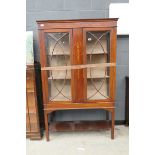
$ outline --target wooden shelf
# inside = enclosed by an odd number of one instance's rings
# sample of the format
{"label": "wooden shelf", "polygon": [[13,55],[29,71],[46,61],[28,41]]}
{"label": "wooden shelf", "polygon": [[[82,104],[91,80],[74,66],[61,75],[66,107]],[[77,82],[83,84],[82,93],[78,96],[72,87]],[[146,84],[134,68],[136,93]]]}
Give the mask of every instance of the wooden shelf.
{"label": "wooden shelf", "polygon": [[[49,56],[65,56],[63,55],[67,56],[70,56],[70,53],[53,53],[53,55],[49,54],[46,55]],[[85,53],[88,55],[92,55],[90,54],[95,55],[103,55],[101,54],[106,55],[109,53],[103,53],[97,52],[95,53]]]}
{"label": "wooden shelf", "polygon": [[70,56],[70,53],[53,53],[52,55],[50,54],[45,54],[48,56],[60,56],[58,55],[63,56],[65,55],[66,56]]}
{"label": "wooden shelf", "polygon": [[99,54],[107,55],[109,53],[105,53],[97,52],[95,53],[87,53],[87,55],[91,55],[89,54],[96,55],[101,55]]}
{"label": "wooden shelf", "polygon": [[94,131],[109,129],[111,125],[110,122],[111,121],[74,121],[76,122],[70,121],[66,121],[68,122],[52,122],[49,127],[49,130],[53,132],[57,131],[61,131],[59,132],[64,131]]}
{"label": "wooden shelf", "polygon": [[[55,78],[49,77],[48,80],[65,80],[65,78],[63,77],[57,77]],[[71,77],[66,77],[66,80],[71,80]]]}
{"label": "wooden shelf", "polygon": [[103,76],[105,77],[101,76],[97,76],[93,77],[88,76],[87,79],[92,79],[90,78],[95,79],[99,79],[106,78],[110,78],[110,76]]}
{"label": "wooden shelf", "polygon": [[[87,79],[92,79],[90,78],[94,79],[98,79],[107,78],[111,78],[108,76],[104,76],[106,77],[101,76],[97,76],[93,77],[88,76]],[[56,77],[54,78],[53,79],[54,80],[64,80],[64,77]],[[68,76],[67,75],[66,80],[70,80],[72,78]],[[52,80],[52,78],[53,77],[49,77],[48,80]]]}

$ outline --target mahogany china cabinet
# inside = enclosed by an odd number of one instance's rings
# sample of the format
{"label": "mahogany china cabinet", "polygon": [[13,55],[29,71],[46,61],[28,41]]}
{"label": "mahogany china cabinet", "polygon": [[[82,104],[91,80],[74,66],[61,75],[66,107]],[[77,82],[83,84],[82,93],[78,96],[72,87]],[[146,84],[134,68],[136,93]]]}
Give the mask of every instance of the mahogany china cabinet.
{"label": "mahogany china cabinet", "polygon": [[47,142],[49,139],[49,128],[48,115],[53,112],[59,110],[82,109],[102,109],[107,111],[111,113],[111,138],[114,139],[114,132],[115,110],[115,95],[116,73],[116,54],[117,18],[109,18],[105,19],[91,19],[69,20],[51,20],[37,21],[38,27],[40,47],[41,74],[42,78],[42,86],[43,96],[44,112],[45,122],[46,136]]}

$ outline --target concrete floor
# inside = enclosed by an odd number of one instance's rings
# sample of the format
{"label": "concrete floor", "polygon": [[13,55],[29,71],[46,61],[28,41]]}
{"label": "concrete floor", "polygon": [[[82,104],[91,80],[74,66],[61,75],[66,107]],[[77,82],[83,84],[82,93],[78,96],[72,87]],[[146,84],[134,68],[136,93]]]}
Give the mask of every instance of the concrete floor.
{"label": "concrete floor", "polygon": [[50,134],[50,141],[46,143],[45,135],[42,140],[38,141],[34,141],[27,139],[26,142],[26,147],[27,155],[128,155],[129,143],[129,135],[128,137],[129,132],[129,128],[122,125],[118,126],[115,126],[115,139],[111,141],[110,134],[110,130],[103,131],[75,132],[55,132]]}

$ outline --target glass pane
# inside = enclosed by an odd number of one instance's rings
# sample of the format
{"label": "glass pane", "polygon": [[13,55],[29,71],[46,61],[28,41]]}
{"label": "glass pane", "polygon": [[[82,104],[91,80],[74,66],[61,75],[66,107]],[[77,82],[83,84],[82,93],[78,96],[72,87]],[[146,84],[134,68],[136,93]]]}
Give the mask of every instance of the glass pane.
{"label": "glass pane", "polygon": [[[69,36],[70,34],[66,32],[54,32],[50,33],[46,33],[45,35],[46,45],[47,66],[63,66],[70,65],[70,38]],[[62,71],[54,70],[55,71],[50,70],[52,71],[48,71],[48,90],[49,100],[54,101],[62,101],[71,100],[71,74],[70,70],[66,70]]]}
{"label": "glass pane", "polygon": [[69,57],[70,53],[70,46],[69,33],[64,32],[62,33],[57,32],[55,33],[46,33],[45,37],[46,39],[46,46],[47,62],[47,66],[60,66],[69,65],[70,63]]}
{"label": "glass pane", "polygon": [[[110,63],[110,32],[108,31],[91,31],[86,33],[86,45],[87,63],[89,64]],[[93,100],[100,99],[105,99],[109,98],[109,67],[104,67],[102,68],[88,68],[87,71],[87,99]]]}

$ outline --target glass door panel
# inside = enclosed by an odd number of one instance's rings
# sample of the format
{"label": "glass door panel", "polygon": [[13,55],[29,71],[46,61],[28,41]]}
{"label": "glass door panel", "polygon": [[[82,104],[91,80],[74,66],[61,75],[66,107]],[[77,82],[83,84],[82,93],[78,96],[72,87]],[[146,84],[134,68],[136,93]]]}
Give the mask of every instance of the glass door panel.
{"label": "glass door panel", "polygon": [[[87,64],[95,64],[106,63],[110,63],[110,31],[87,31],[86,34],[86,50],[87,60]],[[108,99],[110,94],[109,93],[109,67],[103,67],[101,68],[88,68],[87,71],[87,99],[89,100]]]}
{"label": "glass door panel", "polygon": [[[71,51],[70,44],[70,33],[68,32],[47,32],[46,34],[45,32],[45,37],[46,43],[45,41],[46,49],[47,67],[60,66],[65,66],[70,65],[70,55]],[[51,70],[49,71],[48,72],[48,96],[49,100],[54,101],[67,101],[71,100],[71,71],[69,70]]]}

